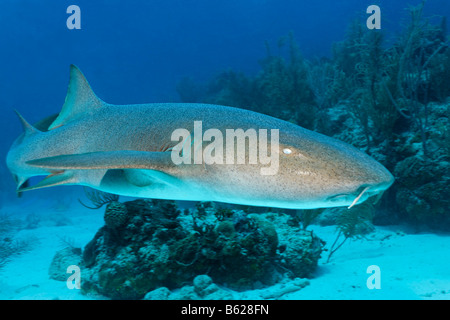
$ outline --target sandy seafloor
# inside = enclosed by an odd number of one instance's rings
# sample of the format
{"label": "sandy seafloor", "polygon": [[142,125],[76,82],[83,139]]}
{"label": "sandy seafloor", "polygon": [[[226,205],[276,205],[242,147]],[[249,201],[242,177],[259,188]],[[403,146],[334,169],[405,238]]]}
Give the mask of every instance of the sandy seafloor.
{"label": "sandy seafloor", "polygon": [[[375,232],[362,239],[347,241],[333,256],[329,263],[325,263],[328,253],[323,254],[314,278],[309,279],[309,284],[305,288],[277,295],[277,299],[450,299],[450,234],[441,234],[430,232],[415,233],[403,226],[376,227]],[[24,220],[30,212],[39,217],[40,221],[37,228],[20,230],[15,238],[22,239],[32,239],[33,244],[28,251],[14,257],[0,269],[0,299],[14,300],[23,299],[106,299],[100,296],[86,296],[76,289],[68,289],[65,282],[50,279],[48,274],[49,266],[56,251],[65,247],[61,239],[71,240],[76,247],[84,247],[94,236],[97,231],[103,224],[103,210],[90,210],[82,207],[74,198],[69,206],[63,202],[50,204],[45,199],[26,203],[20,206],[3,207],[1,210]],[[280,292],[280,284],[270,288],[240,292],[230,291],[235,299],[261,299],[271,290]],[[367,284],[368,277],[367,268],[372,265],[377,265],[380,269],[380,289],[368,289]],[[335,227],[323,227],[312,225],[311,229],[330,246],[336,235]],[[289,286],[288,280],[281,287]],[[61,219],[67,223],[60,224]]]}

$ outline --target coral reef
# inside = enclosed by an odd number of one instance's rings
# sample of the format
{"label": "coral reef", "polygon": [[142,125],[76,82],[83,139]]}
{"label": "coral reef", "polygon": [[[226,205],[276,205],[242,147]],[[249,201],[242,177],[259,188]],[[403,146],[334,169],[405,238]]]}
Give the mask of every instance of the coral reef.
{"label": "coral reef", "polygon": [[[149,292],[165,286],[169,290],[178,288],[194,280],[194,288],[184,288],[186,294],[191,291],[193,297],[209,295],[216,291],[215,285],[209,289],[211,282],[207,279],[196,276],[206,274],[217,283],[236,290],[249,289],[257,283],[264,285],[272,285],[281,277],[279,269],[293,278],[311,276],[317,265],[323,244],[316,236],[309,232],[298,228],[297,239],[293,236],[283,242],[285,246],[280,251],[278,233],[273,223],[261,216],[254,214],[247,215],[242,211],[217,208],[207,203],[201,203],[194,209],[186,210],[182,213],[173,201],[153,200],[135,200],[121,204],[111,203],[105,210],[105,226],[101,228],[84,249],[82,267],[83,272],[82,291],[87,292],[95,292],[116,299],[141,299]],[[167,296],[167,291],[160,289],[153,294]],[[113,223],[107,222],[111,217],[121,217]],[[121,215],[126,209],[127,215]]]}
{"label": "coral reef", "polygon": [[450,177],[449,129],[450,125],[448,115],[450,108],[450,103],[442,105],[438,104],[430,104],[429,108],[431,112],[429,120],[430,129],[427,141],[429,156],[424,155],[419,133],[409,133],[398,137],[405,158],[398,162],[395,167],[394,173],[397,178],[396,202],[404,204],[400,209],[405,216],[407,220],[418,226],[424,224],[435,229],[450,230]]}

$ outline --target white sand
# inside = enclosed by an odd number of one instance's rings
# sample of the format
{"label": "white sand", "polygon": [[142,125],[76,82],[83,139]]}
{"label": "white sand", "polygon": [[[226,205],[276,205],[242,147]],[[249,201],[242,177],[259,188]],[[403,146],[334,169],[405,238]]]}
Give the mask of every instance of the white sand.
{"label": "white sand", "polygon": [[[399,225],[389,227],[377,227],[375,232],[365,239],[348,241],[334,254],[329,264],[325,263],[328,252],[323,253],[316,275],[304,289],[282,295],[280,299],[450,299],[450,235],[430,233],[411,234]],[[29,251],[15,257],[0,270],[0,299],[102,299],[102,297],[82,295],[78,289],[68,289],[65,282],[49,279],[48,272],[49,266],[56,251],[64,247],[60,238],[72,240],[76,246],[83,247],[92,239],[97,231],[103,224],[103,210],[87,210],[77,203],[70,206],[73,211],[69,211],[60,204],[47,204],[43,199],[40,203],[32,202],[17,207],[3,208],[23,219],[31,211],[38,207],[41,212],[34,212],[41,220],[37,228],[21,230],[17,235],[18,238],[32,238],[35,243]],[[380,277],[381,289],[368,289],[366,282],[370,274],[366,273],[367,267],[376,264],[380,269]],[[336,236],[334,227],[326,227],[313,226],[309,228],[327,243],[328,248]],[[261,299],[261,289],[235,295],[236,298]],[[55,222],[61,215],[68,221],[68,225],[58,227]]]}
{"label": "white sand", "polygon": [[[316,276],[306,288],[293,294],[285,296],[286,299],[450,299],[450,234],[440,235],[430,233],[418,234],[407,234],[402,232],[402,227],[377,227],[375,232],[367,237],[369,239],[354,240],[347,243],[334,254],[331,261],[327,264],[321,263]],[[367,273],[367,268],[372,265],[377,265],[380,269],[380,289],[367,289],[367,279],[372,275]],[[335,234],[334,227],[321,228],[314,226],[313,228],[317,235],[329,244],[334,240]],[[322,262],[327,260],[322,258]]]}

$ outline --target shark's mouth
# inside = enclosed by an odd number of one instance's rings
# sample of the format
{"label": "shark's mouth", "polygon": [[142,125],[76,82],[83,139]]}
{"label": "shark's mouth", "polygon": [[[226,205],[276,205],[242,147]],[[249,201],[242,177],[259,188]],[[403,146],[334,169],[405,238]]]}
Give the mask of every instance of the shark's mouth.
{"label": "shark's mouth", "polygon": [[353,201],[349,207],[347,208],[349,209],[353,207],[359,200],[363,195],[367,191],[370,189],[370,186],[365,186],[367,187],[364,187],[362,191],[359,194]]}
{"label": "shark's mouth", "polygon": [[359,201],[364,197],[363,201],[371,197],[377,195],[377,199],[375,200],[375,204],[380,199],[384,192],[378,189],[376,185],[362,185],[353,193],[344,193],[332,196],[326,199],[329,201],[333,201],[337,202],[340,201],[351,202],[347,208],[350,209],[357,204],[362,202]]}

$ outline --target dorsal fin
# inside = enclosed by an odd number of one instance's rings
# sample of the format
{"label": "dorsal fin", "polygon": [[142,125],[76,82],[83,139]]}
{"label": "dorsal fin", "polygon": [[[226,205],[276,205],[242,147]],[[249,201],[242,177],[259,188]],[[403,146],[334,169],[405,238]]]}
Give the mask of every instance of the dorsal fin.
{"label": "dorsal fin", "polygon": [[99,108],[103,105],[103,102],[95,95],[86,79],[80,70],[73,64],[70,67],[70,79],[67,94],[65,100],[65,102],[59,115],[49,127],[48,129],[51,130],[64,125],[69,122],[76,119],[82,115],[88,113],[90,113]]}
{"label": "dorsal fin", "polygon": [[18,116],[21,123],[26,136],[29,135],[37,133],[41,132],[40,131],[27,122],[23,116],[16,110],[14,110],[17,115]]}

